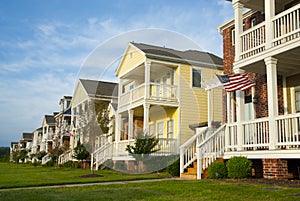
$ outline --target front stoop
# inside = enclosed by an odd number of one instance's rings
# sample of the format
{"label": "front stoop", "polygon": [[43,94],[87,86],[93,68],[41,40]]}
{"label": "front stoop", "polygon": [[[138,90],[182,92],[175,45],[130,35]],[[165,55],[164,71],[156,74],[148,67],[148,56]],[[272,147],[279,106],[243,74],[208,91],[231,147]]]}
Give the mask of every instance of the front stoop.
{"label": "front stoop", "polygon": [[[193,163],[192,167],[188,167],[186,170],[186,172],[182,173],[181,172],[180,178],[185,179],[192,179],[196,180],[197,178],[197,162],[193,162]],[[207,168],[202,172],[201,177],[203,179],[207,179],[208,177],[208,168]],[[218,158],[214,161],[218,161],[224,163],[224,159],[222,158]]]}
{"label": "front stoop", "polygon": [[193,167],[189,167],[187,168],[187,172],[181,173],[180,178],[184,179],[188,179],[195,180],[197,179],[197,162],[193,162],[193,166],[192,164]]}

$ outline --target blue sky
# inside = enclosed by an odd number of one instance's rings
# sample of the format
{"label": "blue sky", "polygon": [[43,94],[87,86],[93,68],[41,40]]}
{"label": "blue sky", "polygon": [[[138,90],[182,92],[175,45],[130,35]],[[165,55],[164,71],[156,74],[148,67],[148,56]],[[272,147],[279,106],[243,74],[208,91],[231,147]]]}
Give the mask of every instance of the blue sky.
{"label": "blue sky", "polygon": [[[99,48],[111,43],[113,38],[123,39],[115,50],[115,55],[121,55],[129,41],[149,43],[170,47],[180,47],[172,44],[172,39],[166,44],[160,44],[159,37],[151,37],[151,30],[148,36],[140,37],[131,37],[136,30],[143,30],[151,28],[165,32],[173,32],[188,38],[200,47],[202,51],[207,51],[222,57],[222,36],[217,32],[217,27],[231,18],[233,14],[231,3],[224,0],[192,0],[188,1],[176,0],[97,0],[80,1],[76,0],[54,0],[50,1],[40,0],[0,0],[0,7],[0,123],[0,146],[9,146],[10,142],[20,140],[22,132],[30,132],[41,126],[43,116],[59,109],[58,103],[60,98],[65,95],[72,95],[76,80],[82,73],[82,69],[87,63],[89,56]],[[106,80],[115,80],[112,69],[105,75]],[[126,37],[119,37],[126,33]]]}

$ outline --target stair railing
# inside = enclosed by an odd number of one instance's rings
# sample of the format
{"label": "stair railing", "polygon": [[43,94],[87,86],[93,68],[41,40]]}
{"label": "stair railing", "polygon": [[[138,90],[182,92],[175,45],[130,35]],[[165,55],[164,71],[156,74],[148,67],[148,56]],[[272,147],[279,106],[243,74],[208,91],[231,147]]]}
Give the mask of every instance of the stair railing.
{"label": "stair railing", "polygon": [[224,124],[205,140],[197,146],[197,179],[201,179],[201,173],[212,163],[218,158],[220,158],[224,156],[225,148],[225,134],[226,124]]}
{"label": "stair railing", "polygon": [[107,161],[107,160],[112,158],[112,143],[110,142],[106,142],[105,144],[100,147],[92,153],[92,160],[96,159],[94,160],[96,161],[92,161],[92,166],[91,166],[92,168],[94,164],[96,165],[95,169],[98,170],[99,165],[100,165]]}
{"label": "stair railing", "polygon": [[196,159],[196,157],[197,145],[205,139],[205,135],[208,129],[208,127],[197,128],[197,133],[188,140],[183,144],[180,147],[180,173],[183,173],[185,168],[186,168],[193,163]]}

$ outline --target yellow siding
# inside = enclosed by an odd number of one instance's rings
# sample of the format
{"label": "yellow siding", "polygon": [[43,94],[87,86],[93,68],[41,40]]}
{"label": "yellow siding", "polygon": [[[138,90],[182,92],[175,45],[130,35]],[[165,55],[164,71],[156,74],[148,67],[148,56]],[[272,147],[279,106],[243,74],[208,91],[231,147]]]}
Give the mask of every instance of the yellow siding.
{"label": "yellow siding", "polygon": [[89,97],[87,96],[86,92],[81,84],[82,83],[78,83],[78,84],[75,90],[72,100],[72,107],[76,106],[77,105],[87,98]]}
{"label": "yellow siding", "polygon": [[134,48],[130,46],[128,46],[128,48],[126,52],[124,54],[122,60],[122,62],[119,67],[118,72],[117,70],[116,76],[121,77],[127,72],[134,67],[135,67],[141,63],[141,62],[145,61],[146,58],[142,53],[138,51]]}
{"label": "yellow siding", "polygon": [[[181,136],[180,143],[182,144],[192,136],[194,135],[194,131],[189,128],[189,125],[198,123],[203,122],[207,122],[208,111],[207,110],[207,92],[204,88],[202,89],[196,88],[192,88],[192,67],[188,65],[181,65],[180,74],[180,103],[181,113],[180,117],[181,125],[180,132]],[[213,100],[212,101],[212,106],[214,109],[213,115],[213,120],[217,120],[222,121],[222,94],[221,90],[214,90],[212,93]],[[213,78],[217,72],[217,70],[206,68],[200,68],[202,71],[202,80],[204,81]]]}
{"label": "yellow siding", "polygon": [[153,106],[150,110],[150,123],[155,123],[155,128],[157,133],[157,123],[163,121],[164,123],[164,138],[167,138],[167,124],[168,120],[173,119],[174,121],[174,138],[177,138],[178,136],[178,128],[177,130],[178,124],[178,109],[176,108],[166,108],[159,106]]}

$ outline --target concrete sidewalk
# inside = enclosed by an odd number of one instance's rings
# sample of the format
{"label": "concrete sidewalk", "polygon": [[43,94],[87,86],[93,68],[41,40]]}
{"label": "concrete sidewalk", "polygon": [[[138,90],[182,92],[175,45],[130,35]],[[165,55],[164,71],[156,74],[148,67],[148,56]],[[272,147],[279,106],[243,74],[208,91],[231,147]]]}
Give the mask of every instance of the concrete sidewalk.
{"label": "concrete sidewalk", "polygon": [[179,178],[166,178],[164,179],[151,179],[141,180],[123,181],[117,181],[105,182],[91,183],[73,184],[52,185],[46,186],[25,187],[8,188],[4,189],[0,189],[0,192],[6,191],[17,190],[21,190],[40,189],[54,188],[71,187],[77,187],[88,186],[105,185],[124,184],[137,183],[156,182],[172,180],[183,180]]}

